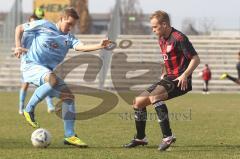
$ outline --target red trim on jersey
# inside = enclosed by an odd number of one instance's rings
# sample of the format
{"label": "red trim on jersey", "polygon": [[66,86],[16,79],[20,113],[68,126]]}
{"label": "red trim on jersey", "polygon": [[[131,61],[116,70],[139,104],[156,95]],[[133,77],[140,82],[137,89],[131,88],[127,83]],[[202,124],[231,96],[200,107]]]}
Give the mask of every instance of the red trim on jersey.
{"label": "red trim on jersey", "polygon": [[173,73],[174,75],[178,75],[179,73],[179,68],[178,70],[179,65],[177,59],[177,54],[174,50],[172,58],[171,57],[171,61],[173,66]]}
{"label": "red trim on jersey", "polygon": [[197,54],[191,43],[185,35],[173,28],[172,27],[172,31],[170,34],[168,38],[162,38],[164,37],[159,38],[159,44],[162,51],[161,53],[162,53],[163,58],[167,73],[168,76],[172,78],[176,78],[180,76],[187,68],[191,60],[193,55],[197,55]]}
{"label": "red trim on jersey", "polygon": [[183,36],[178,32],[172,32],[173,37],[177,40],[182,41],[183,41]]}

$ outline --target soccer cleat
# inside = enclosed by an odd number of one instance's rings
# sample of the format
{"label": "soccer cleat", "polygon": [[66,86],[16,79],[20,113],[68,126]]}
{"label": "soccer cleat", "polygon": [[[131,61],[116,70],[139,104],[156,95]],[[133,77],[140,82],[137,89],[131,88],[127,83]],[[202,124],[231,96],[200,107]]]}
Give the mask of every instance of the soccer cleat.
{"label": "soccer cleat", "polygon": [[167,150],[171,145],[173,143],[176,141],[176,137],[173,135],[162,139],[162,142],[159,146],[158,150],[163,151]]}
{"label": "soccer cleat", "polygon": [[27,122],[34,128],[38,128],[41,126],[38,124],[39,123],[35,121],[34,116],[34,112],[29,112],[23,111],[24,116]]}
{"label": "soccer cleat", "polygon": [[220,77],[221,80],[226,79],[226,78],[228,74],[227,73],[223,73]]}
{"label": "soccer cleat", "polygon": [[137,139],[135,135],[134,138],[135,139],[132,139],[130,143],[123,145],[123,147],[127,148],[131,148],[141,145],[143,146],[148,144],[148,142],[146,136],[142,139]]}
{"label": "soccer cleat", "polygon": [[64,144],[67,145],[71,145],[84,148],[88,147],[89,146],[76,136],[72,136],[70,137],[64,138]]}

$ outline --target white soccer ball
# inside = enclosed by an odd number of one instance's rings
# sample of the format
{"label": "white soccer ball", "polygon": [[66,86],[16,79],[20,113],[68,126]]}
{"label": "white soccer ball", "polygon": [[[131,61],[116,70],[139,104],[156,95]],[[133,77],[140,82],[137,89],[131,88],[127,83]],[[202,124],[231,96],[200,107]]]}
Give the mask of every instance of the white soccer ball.
{"label": "white soccer ball", "polygon": [[32,143],[34,147],[41,148],[45,148],[49,146],[51,142],[51,134],[46,129],[40,128],[36,130],[32,133],[31,138]]}

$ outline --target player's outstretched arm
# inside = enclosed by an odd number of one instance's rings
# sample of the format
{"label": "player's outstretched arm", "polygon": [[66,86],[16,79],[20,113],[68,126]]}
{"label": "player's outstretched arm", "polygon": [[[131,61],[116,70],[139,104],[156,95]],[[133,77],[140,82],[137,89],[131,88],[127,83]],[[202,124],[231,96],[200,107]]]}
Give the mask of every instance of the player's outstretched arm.
{"label": "player's outstretched arm", "polygon": [[99,44],[91,45],[84,45],[80,44],[75,47],[75,50],[78,51],[86,52],[93,51],[105,48],[110,44],[113,43],[109,40],[105,39],[106,40],[102,40]]}
{"label": "player's outstretched arm", "polygon": [[18,25],[15,30],[15,46],[17,47],[21,47],[21,41],[24,30],[22,25]]}
{"label": "player's outstretched arm", "polygon": [[27,51],[27,49],[21,47],[21,41],[24,30],[22,25],[18,25],[15,30],[15,48],[13,49],[14,53],[17,58],[21,58],[20,57],[23,53]]}

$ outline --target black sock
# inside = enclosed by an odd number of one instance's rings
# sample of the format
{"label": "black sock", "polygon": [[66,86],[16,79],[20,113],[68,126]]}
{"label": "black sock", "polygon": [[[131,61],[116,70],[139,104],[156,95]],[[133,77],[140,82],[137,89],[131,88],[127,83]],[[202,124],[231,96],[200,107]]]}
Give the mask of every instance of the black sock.
{"label": "black sock", "polygon": [[135,115],[135,122],[137,133],[136,138],[139,139],[143,139],[145,136],[145,131],[147,116],[147,112],[146,108],[139,109],[135,109],[134,107]]}
{"label": "black sock", "polygon": [[227,78],[232,81],[235,82],[237,81],[237,78],[233,77],[229,75],[227,75]]}
{"label": "black sock", "polygon": [[154,103],[155,109],[156,110],[159,121],[159,123],[163,136],[163,138],[167,137],[172,135],[172,132],[170,126],[168,114],[168,110],[166,104],[164,102],[160,101]]}

